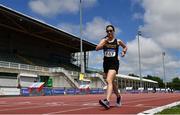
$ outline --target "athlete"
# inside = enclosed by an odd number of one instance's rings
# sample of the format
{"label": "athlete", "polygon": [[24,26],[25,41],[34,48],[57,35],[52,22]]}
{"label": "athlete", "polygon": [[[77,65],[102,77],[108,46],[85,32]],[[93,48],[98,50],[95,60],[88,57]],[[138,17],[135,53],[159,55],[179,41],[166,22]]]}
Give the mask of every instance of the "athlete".
{"label": "athlete", "polygon": [[103,38],[96,47],[96,51],[103,49],[104,53],[103,66],[106,80],[107,84],[107,88],[106,99],[102,100],[99,100],[100,105],[101,105],[107,109],[111,108],[110,107],[110,101],[112,93],[113,90],[116,95],[117,99],[116,101],[116,104],[119,108],[121,105],[121,97],[118,91],[115,80],[116,74],[118,74],[119,65],[118,52],[119,47],[120,45],[123,49],[121,53],[121,57],[124,57],[127,51],[127,46],[120,40],[115,38],[114,34],[115,30],[114,26],[113,25],[110,25],[106,26],[106,28],[107,36]]}

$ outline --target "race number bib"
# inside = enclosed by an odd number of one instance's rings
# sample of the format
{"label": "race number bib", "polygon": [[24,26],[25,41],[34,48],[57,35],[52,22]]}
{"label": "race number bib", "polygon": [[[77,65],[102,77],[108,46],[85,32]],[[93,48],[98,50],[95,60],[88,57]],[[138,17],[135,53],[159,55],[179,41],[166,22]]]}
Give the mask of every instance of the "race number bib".
{"label": "race number bib", "polygon": [[107,57],[115,57],[116,54],[115,49],[106,49],[108,50],[104,52],[104,56]]}

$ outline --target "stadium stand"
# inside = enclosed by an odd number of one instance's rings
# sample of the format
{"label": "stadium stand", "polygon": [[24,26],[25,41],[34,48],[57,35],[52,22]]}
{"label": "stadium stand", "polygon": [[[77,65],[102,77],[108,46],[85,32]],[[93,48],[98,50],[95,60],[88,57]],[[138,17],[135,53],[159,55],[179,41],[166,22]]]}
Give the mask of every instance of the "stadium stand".
{"label": "stadium stand", "polygon": [[26,62],[21,59],[16,55],[7,51],[0,51],[0,61],[4,61],[17,63],[21,63],[28,64]]}
{"label": "stadium stand", "polygon": [[[78,77],[80,69],[79,64],[76,65],[71,62],[74,61],[79,61],[73,57],[72,58],[72,54],[80,52],[80,40],[79,38],[68,33],[66,33],[57,28],[35,19],[13,10],[7,7],[0,5],[0,65],[0,72],[9,73],[15,73],[16,77],[12,79],[6,76],[5,79],[1,77],[1,81],[9,82],[6,85],[14,87],[20,86],[20,88],[27,88],[34,80],[45,82],[45,87],[51,86],[52,87],[57,87],[78,88]],[[84,52],[86,52],[94,50],[96,45],[84,40],[83,41]],[[57,67],[62,68],[63,72],[54,72],[50,71],[52,67]],[[51,78],[52,86],[48,84]],[[32,77],[31,75],[36,75],[36,77]],[[77,74],[71,74],[75,72]],[[22,91],[26,92],[25,89]],[[80,59],[79,57],[76,58]],[[71,43],[71,45],[68,44]]]}
{"label": "stadium stand", "polygon": [[11,73],[5,73],[1,72],[0,75],[0,87],[16,87],[17,85],[17,74]]}

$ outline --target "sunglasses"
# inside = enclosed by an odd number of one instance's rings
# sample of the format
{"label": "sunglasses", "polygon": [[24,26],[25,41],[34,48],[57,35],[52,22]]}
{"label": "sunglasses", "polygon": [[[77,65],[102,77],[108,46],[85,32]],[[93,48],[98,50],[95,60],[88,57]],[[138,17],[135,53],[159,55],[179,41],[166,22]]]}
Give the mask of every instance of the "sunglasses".
{"label": "sunglasses", "polygon": [[114,31],[112,30],[106,30],[107,33],[110,33],[108,32],[112,33]]}

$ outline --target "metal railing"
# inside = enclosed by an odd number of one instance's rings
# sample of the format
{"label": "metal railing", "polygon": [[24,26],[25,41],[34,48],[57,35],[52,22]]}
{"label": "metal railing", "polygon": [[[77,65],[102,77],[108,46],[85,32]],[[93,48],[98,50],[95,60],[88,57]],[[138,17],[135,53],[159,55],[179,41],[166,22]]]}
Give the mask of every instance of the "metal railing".
{"label": "metal railing", "polygon": [[12,62],[0,61],[0,67],[14,69],[18,69],[27,70],[34,71],[49,72],[49,68],[40,66],[36,66],[25,64],[16,63]]}
{"label": "metal railing", "polygon": [[[53,73],[60,72],[64,73],[69,80],[73,83],[74,83],[75,86],[78,87],[78,83],[71,77],[74,76],[79,76],[79,72],[75,71],[68,70],[61,67],[55,67],[51,68],[39,66],[37,66],[25,64],[16,63],[12,62],[0,61],[0,67],[4,68],[15,69],[22,70],[35,71],[44,72]],[[95,74],[86,74],[87,77],[99,77],[105,85],[105,83],[103,79],[102,76],[96,73],[97,74],[93,73]]]}
{"label": "metal railing", "polygon": [[[36,71],[47,72],[51,72],[49,73],[54,72],[64,72],[64,71],[73,76],[79,76],[79,72],[75,71],[68,70],[63,68],[64,67],[57,67],[47,68],[49,67],[36,66],[32,65],[24,64],[17,63],[4,61],[0,61],[0,67],[14,69],[16,69],[21,70],[19,69],[25,70]],[[87,76],[94,76],[94,74],[87,74]]]}

